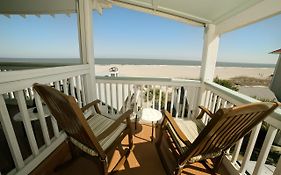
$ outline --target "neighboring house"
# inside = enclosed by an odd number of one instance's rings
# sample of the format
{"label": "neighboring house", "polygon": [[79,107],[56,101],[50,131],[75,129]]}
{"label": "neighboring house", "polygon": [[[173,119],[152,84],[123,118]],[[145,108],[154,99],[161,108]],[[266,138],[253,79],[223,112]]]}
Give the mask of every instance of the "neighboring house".
{"label": "neighboring house", "polygon": [[279,54],[279,56],[275,69],[273,76],[272,82],[271,83],[270,88],[274,93],[278,101],[281,102],[281,73],[280,75],[281,71],[281,48],[277,50],[276,50],[270,53],[273,54]]}

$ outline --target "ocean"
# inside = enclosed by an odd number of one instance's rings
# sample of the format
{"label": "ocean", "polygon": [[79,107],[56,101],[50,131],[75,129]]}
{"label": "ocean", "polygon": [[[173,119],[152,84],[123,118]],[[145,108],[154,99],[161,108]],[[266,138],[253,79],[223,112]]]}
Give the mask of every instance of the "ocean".
{"label": "ocean", "polygon": [[[172,60],[162,59],[152,59],[130,58],[132,59],[126,58],[96,58],[94,63],[101,65],[115,64],[130,65],[174,65],[195,66],[199,66],[201,65],[201,61],[193,60],[176,60],[170,59]],[[52,59],[43,58],[37,59],[39,58],[0,58],[0,66],[3,65],[18,66],[23,65],[21,66],[36,67],[40,66],[47,67],[52,66],[73,65],[78,64],[80,63],[80,59],[76,58],[70,58],[72,59],[64,58],[57,58],[59,59],[51,58]],[[273,68],[276,66],[273,64],[267,64],[245,63],[223,62],[217,62],[216,66],[219,67],[246,67],[269,68]]]}

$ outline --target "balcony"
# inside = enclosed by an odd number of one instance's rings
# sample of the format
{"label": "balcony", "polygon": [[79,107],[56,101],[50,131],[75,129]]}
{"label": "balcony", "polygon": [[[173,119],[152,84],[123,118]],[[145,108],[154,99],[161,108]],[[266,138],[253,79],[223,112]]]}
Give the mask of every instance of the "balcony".
{"label": "balcony", "polygon": [[[90,93],[96,93],[97,97],[113,108],[104,108],[109,110],[105,111],[108,115],[113,114],[121,107],[125,98],[137,88],[141,91],[135,112],[142,107],[151,107],[158,110],[165,109],[171,112],[173,116],[182,120],[195,116],[198,112],[197,105],[202,104],[212,111],[216,111],[219,107],[229,107],[235,105],[239,105],[256,101],[251,98],[233,91],[211,82],[203,82],[196,80],[177,80],[161,78],[112,77],[96,77],[96,92],[93,92],[89,85],[90,65],[80,65],[50,68],[27,70],[9,71],[1,72],[0,89],[1,94],[0,98],[1,140],[1,173],[4,174],[8,173],[12,174],[16,173],[25,174],[32,172],[43,162],[49,159],[49,155],[62,146],[66,138],[65,133],[59,129],[55,120],[51,117],[45,118],[44,113],[39,113],[38,119],[32,120],[28,111],[35,98],[35,104],[38,109],[43,108],[40,97],[32,90],[32,84],[36,82],[50,85],[61,90],[66,94],[75,96],[79,105],[83,106],[89,101]],[[250,135],[239,141],[228,153],[224,158],[220,173],[239,174],[243,174],[247,172],[251,174],[262,174],[266,171],[276,175],[280,172],[281,162],[278,154],[273,159],[271,150],[274,139],[281,128],[281,122],[280,120],[281,110],[277,109],[273,114],[266,118],[263,125],[268,127],[265,131],[261,123],[251,131]],[[155,167],[159,167],[159,172],[163,172],[162,168],[153,146],[149,139],[151,132],[149,124],[139,121],[143,125],[139,125],[134,140],[136,145],[132,156],[129,163],[132,167],[121,170],[120,174],[137,173],[143,174]],[[144,153],[139,157],[142,150],[148,150],[148,154],[156,154],[154,156],[156,165],[152,167]],[[200,164],[195,164],[194,171],[200,170],[203,174],[209,171],[202,168]],[[15,121],[14,116],[20,111],[21,117],[20,121]],[[259,133],[263,133],[264,137],[262,144]],[[209,118],[204,118],[203,121],[207,123]],[[80,167],[79,161],[74,167]],[[2,152],[6,157],[2,157]],[[270,157],[270,161],[265,160]],[[64,169],[65,173],[69,170]],[[83,160],[80,163],[84,165]]]}

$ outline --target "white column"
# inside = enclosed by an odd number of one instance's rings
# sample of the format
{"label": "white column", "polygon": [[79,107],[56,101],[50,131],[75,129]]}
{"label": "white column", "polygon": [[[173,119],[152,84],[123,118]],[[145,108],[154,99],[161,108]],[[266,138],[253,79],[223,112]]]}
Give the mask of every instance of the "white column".
{"label": "white column", "polygon": [[80,47],[80,54],[82,61],[83,64],[89,64],[90,66],[90,74],[85,76],[83,84],[84,88],[85,86],[85,91],[86,101],[89,102],[95,99],[96,99],[96,89],[95,68],[94,60],[93,41],[93,26],[92,22],[93,18],[92,9],[92,0],[79,0],[78,3],[78,27],[79,31]]}
{"label": "white column", "polygon": [[212,24],[210,24],[205,27],[204,36],[204,44],[202,58],[202,62],[201,66],[200,77],[201,81],[213,81],[217,56],[219,44],[219,37],[216,33],[216,26]]}
{"label": "white column", "polygon": [[209,81],[213,81],[215,70],[217,57],[219,45],[219,36],[216,32],[216,26],[213,24],[209,24],[205,26],[204,37],[204,43],[202,56],[202,60],[200,72],[200,79],[202,83],[199,94],[198,101],[199,105],[205,105],[204,103],[205,99],[206,91],[204,87],[204,82]]}

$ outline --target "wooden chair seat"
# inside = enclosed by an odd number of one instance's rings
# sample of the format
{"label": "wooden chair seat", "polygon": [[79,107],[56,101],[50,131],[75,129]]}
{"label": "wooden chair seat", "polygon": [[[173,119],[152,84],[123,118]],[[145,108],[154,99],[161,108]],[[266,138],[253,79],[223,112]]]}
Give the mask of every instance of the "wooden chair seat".
{"label": "wooden chair seat", "polygon": [[[90,117],[87,121],[91,129],[95,136],[99,137],[99,135],[105,131],[107,129],[113,124],[114,124],[116,120],[112,119],[100,114],[94,114],[94,115]],[[107,150],[112,143],[117,139],[126,128],[126,124],[122,123],[116,128],[116,129],[103,139],[99,140],[99,144],[100,144],[103,150]],[[98,154],[96,151],[86,146],[80,142],[76,140],[72,137],[70,137],[71,142],[80,149],[88,154],[92,156],[97,156]]]}

